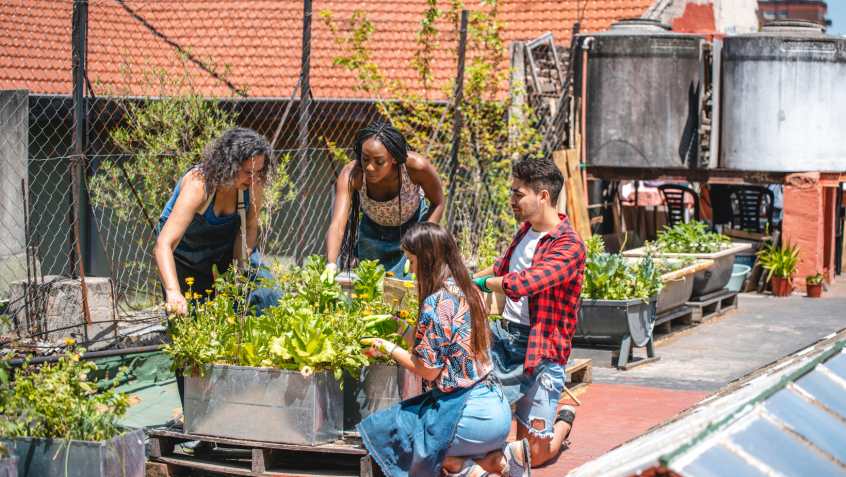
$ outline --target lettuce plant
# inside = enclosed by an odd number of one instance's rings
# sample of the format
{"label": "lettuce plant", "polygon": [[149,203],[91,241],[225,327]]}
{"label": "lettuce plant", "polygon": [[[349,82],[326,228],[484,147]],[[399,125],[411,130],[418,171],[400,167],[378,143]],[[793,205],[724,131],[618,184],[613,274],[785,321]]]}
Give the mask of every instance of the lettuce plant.
{"label": "lettuce plant", "polygon": [[586,242],[586,256],[585,273],[582,288],[582,299],[628,300],[634,298],[647,299],[658,294],[664,285],[658,268],[649,253],[644,259],[637,262],[633,262],[618,254],[604,253],[604,243],[600,235],[593,235]]}

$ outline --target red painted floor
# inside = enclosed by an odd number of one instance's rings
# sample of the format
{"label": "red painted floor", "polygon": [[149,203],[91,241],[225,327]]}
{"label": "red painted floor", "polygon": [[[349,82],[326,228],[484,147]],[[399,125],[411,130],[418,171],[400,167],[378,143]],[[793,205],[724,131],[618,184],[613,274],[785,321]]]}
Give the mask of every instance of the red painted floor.
{"label": "red painted floor", "polygon": [[[570,436],[571,446],[543,466],[532,470],[533,477],[560,477],[566,475],[569,471],[602,455],[613,448],[641,434],[652,427],[697,403],[706,397],[709,393],[701,392],[681,392],[641,386],[600,384],[591,384],[583,395],[577,396],[582,405],[576,407],[572,401],[566,401],[577,409],[577,417]],[[516,431],[512,428],[512,437]]]}

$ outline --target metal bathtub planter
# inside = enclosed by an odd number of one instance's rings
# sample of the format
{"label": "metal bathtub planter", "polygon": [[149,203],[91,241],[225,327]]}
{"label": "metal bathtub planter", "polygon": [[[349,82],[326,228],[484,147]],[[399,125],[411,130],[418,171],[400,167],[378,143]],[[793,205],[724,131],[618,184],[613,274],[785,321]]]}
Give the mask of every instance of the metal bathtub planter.
{"label": "metal bathtub planter", "polygon": [[342,435],[343,411],[343,394],[341,390],[341,381],[334,379],[334,372],[330,370],[324,371],[305,377],[298,371],[223,365],[213,365],[207,371],[205,378],[185,376],[185,432],[194,434],[286,444],[315,446],[339,439]]}
{"label": "metal bathtub planter", "polygon": [[[664,253],[663,257],[672,258],[694,257],[694,258],[714,261],[714,265],[706,269],[698,271],[694,274],[694,280],[692,297],[702,296],[719,290],[726,286],[731,277],[734,261],[734,257],[738,252],[746,250],[752,247],[752,243],[734,243],[730,248],[714,253],[693,254],[681,253]],[[641,257],[646,255],[646,249],[643,247],[622,252],[622,255],[629,257]]]}
{"label": "metal bathtub planter", "polygon": [[422,393],[422,378],[396,364],[375,363],[362,369],[358,380],[354,379],[349,373],[344,372],[344,432],[357,432],[355,426],[363,420],[376,412],[387,409],[400,402],[418,395]]}
{"label": "metal bathtub planter", "polygon": [[640,299],[620,300],[598,300],[582,299],[578,314],[578,322],[572,342],[576,344],[621,346],[617,367],[624,367],[628,362],[629,353],[632,347],[646,347],[649,359],[655,357],[654,347],[652,339],[652,330],[655,319],[658,300],[657,296],[652,296],[646,301]]}
{"label": "metal bathtub planter", "polygon": [[29,477],[144,477],[145,471],[144,429],[136,429],[102,442],[35,438],[0,438],[9,450],[18,457],[16,472],[11,474],[0,464],[0,477],[14,476]]}

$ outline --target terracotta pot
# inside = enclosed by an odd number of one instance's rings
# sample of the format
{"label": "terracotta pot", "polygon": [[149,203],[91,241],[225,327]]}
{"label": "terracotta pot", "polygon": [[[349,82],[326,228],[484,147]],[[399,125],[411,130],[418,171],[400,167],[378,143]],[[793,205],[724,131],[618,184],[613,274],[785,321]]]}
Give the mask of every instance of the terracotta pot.
{"label": "terracotta pot", "polygon": [[807,297],[819,298],[821,295],[823,284],[819,283],[814,284],[806,283],[807,293]]}
{"label": "terracotta pot", "polygon": [[772,276],[772,291],[774,296],[784,297],[790,295],[792,291],[792,279],[775,276]]}

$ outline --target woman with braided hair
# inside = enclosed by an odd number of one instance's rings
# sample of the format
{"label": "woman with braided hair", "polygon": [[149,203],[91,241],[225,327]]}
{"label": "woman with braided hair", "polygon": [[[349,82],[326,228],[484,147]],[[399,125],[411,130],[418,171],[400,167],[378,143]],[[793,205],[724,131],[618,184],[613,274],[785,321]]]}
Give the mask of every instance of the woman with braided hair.
{"label": "woman with braided hair", "polygon": [[[326,242],[328,268],[337,272],[339,256],[342,250],[346,258],[344,268],[351,268],[351,255],[361,260],[377,260],[396,277],[405,279],[409,276],[404,271],[405,259],[400,247],[401,237],[413,224],[424,221],[438,223],[442,215],[445,201],[438,173],[425,157],[411,150],[404,137],[395,127],[378,122],[374,122],[355,133],[354,160],[343,168],[337,181],[333,212]],[[429,200],[428,206],[424,198]]]}

